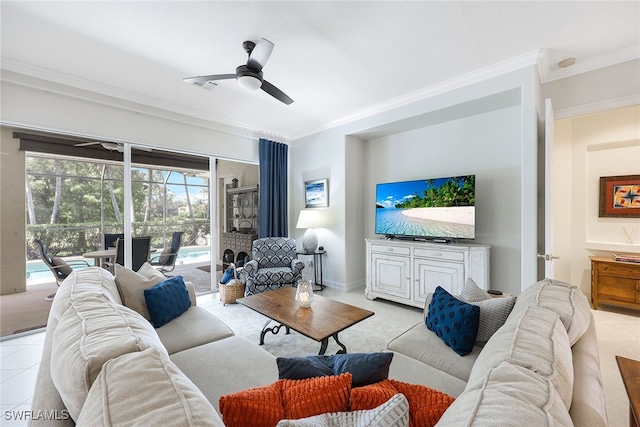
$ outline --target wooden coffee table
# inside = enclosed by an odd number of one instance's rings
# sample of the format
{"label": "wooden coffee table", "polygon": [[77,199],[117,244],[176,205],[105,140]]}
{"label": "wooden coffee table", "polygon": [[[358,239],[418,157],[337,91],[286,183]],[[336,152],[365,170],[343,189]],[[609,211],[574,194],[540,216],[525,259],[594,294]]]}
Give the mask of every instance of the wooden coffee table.
{"label": "wooden coffee table", "polygon": [[[341,349],[337,353],[347,353],[347,347],[338,340],[338,333],[355,324],[373,315],[374,312],[336,301],[329,298],[315,295],[311,308],[301,308],[295,300],[296,287],[284,287],[238,299],[237,302],[248,307],[269,318],[262,329],[260,337],[260,345],[264,345],[264,337],[268,331],[276,335],[282,327],[286,328],[287,334],[292,329],[312,339],[321,343],[319,355],[325,355],[329,339],[332,337]],[[280,324],[271,328],[267,327],[272,320]]]}

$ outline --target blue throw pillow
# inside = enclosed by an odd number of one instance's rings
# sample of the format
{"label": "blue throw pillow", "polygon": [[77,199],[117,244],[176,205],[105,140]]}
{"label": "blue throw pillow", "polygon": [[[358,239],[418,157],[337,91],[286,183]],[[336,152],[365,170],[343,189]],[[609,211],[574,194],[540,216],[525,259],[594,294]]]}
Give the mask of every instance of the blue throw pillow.
{"label": "blue throw pillow", "polygon": [[159,328],[188,310],[191,305],[190,297],[182,276],[176,276],[159,283],[150,288],[144,290],[144,296],[153,326]]}
{"label": "blue throw pillow", "polygon": [[365,353],[339,354],[332,356],[316,356],[285,358],[277,358],[277,362],[280,379],[303,379],[324,376],[339,375],[348,372],[352,374],[352,387],[358,387],[376,383],[388,378],[389,368],[394,353],[388,352],[379,352],[377,353]]}
{"label": "blue throw pillow", "polygon": [[431,330],[459,355],[464,356],[472,351],[478,333],[480,313],[480,307],[460,301],[454,297],[438,285],[435,291],[431,302],[429,305],[426,323],[427,328]]}

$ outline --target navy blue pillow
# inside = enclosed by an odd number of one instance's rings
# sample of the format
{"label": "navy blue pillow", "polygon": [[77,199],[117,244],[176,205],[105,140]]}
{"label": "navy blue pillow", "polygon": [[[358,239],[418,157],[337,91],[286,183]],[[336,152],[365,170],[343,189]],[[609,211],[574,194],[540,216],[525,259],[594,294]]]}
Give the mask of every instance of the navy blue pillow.
{"label": "navy blue pillow", "polygon": [[426,323],[427,328],[431,330],[459,355],[464,356],[472,351],[478,332],[479,325],[480,309],[478,306],[466,303],[457,299],[439,286],[435,290],[432,300],[429,305]]}
{"label": "navy blue pillow", "polygon": [[153,326],[159,328],[188,310],[191,305],[190,297],[182,276],[176,276],[159,283],[150,288],[144,290],[144,296]]}
{"label": "navy blue pillow", "polygon": [[338,375],[348,372],[352,374],[352,387],[358,387],[376,383],[388,378],[389,368],[394,353],[388,352],[380,352],[378,353],[363,353],[339,354],[332,356],[316,356],[285,358],[277,358],[277,362],[280,379],[303,379],[324,376]]}

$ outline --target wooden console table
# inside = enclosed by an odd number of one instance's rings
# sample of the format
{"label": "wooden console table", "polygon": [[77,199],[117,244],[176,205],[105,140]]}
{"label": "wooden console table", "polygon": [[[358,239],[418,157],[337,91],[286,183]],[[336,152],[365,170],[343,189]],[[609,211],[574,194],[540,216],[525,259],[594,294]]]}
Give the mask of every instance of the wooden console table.
{"label": "wooden console table", "polygon": [[592,267],[591,271],[592,283],[592,303],[594,309],[598,309],[598,302],[606,303],[636,308],[640,308],[640,263],[614,261],[611,257],[600,257],[592,256],[590,258]]}
{"label": "wooden console table", "polygon": [[629,426],[632,427],[640,427],[640,361],[638,361],[619,356],[616,356],[617,363],[630,403]]}

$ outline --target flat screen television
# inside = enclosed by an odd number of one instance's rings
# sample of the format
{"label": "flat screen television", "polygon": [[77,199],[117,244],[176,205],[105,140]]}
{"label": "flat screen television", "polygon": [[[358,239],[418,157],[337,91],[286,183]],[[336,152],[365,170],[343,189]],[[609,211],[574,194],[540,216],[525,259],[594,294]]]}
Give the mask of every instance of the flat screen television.
{"label": "flat screen television", "polygon": [[447,241],[461,239],[475,239],[475,175],[458,176],[376,184],[376,201],[375,232],[389,237]]}

